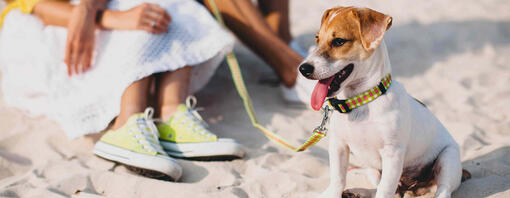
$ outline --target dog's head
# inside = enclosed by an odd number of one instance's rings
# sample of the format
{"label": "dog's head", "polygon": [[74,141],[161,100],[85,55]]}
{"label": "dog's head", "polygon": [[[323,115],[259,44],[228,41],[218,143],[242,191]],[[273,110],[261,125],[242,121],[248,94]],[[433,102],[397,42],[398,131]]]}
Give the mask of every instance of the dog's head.
{"label": "dog's head", "polygon": [[316,110],[320,109],[326,97],[330,97],[338,94],[341,90],[341,88],[353,81],[360,74],[366,72],[367,68],[363,68],[363,62],[369,59],[382,42],[386,30],[390,28],[393,19],[389,16],[367,8],[343,7],[338,7],[327,10],[323,15],[320,29],[316,36],[316,40],[317,46],[299,67],[300,73],[308,79],[319,80],[312,94],[312,107]]}

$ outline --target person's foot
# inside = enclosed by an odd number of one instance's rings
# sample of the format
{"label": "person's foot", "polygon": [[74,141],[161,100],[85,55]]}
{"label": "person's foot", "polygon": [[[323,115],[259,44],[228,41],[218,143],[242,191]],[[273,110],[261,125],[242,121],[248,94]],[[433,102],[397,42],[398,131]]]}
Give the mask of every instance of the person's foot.
{"label": "person's foot", "polygon": [[106,159],[124,164],[136,168],[143,169],[145,173],[151,174],[152,177],[161,178],[169,178],[175,182],[182,176],[182,169],[178,163],[166,154],[159,142],[157,129],[151,119],[152,115],[152,108],[149,108],[143,113],[132,115],[122,127],[116,130],[108,130],[96,144],[94,150],[94,154]]}
{"label": "person's foot", "polygon": [[177,111],[167,120],[157,126],[160,134],[160,143],[170,156],[185,158],[242,158],[245,152],[241,145],[236,142],[235,140],[227,138],[219,138],[206,128],[206,124],[202,119],[194,107],[196,103],[196,99],[193,97],[189,97],[186,101],[186,105],[182,104],[178,106]]}
{"label": "person's foot", "polygon": [[291,105],[308,106],[309,106],[311,97],[311,93],[312,93],[315,85],[315,81],[307,79],[300,74],[297,74],[296,82],[294,86],[290,88],[287,87],[283,85],[280,85],[280,87],[284,101]]}

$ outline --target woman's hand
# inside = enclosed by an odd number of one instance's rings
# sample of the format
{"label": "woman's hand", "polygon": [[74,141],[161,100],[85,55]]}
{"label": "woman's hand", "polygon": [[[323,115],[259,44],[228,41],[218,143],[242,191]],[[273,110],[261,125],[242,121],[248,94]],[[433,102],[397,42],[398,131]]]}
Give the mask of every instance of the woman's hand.
{"label": "woman's hand", "polygon": [[150,33],[159,34],[166,32],[171,21],[170,15],[162,8],[156,4],[148,3],[144,3],[140,5],[125,11],[105,12],[103,16],[102,25],[104,27],[108,27],[112,29],[123,30],[142,30],[146,31]]}
{"label": "woman's hand", "polygon": [[79,74],[84,72],[90,68],[94,49],[95,34],[94,34],[96,26],[95,24],[97,8],[93,6],[80,4],[80,5],[74,7],[67,27],[68,32],[66,45],[65,58],[65,62],[68,68],[68,75]]}

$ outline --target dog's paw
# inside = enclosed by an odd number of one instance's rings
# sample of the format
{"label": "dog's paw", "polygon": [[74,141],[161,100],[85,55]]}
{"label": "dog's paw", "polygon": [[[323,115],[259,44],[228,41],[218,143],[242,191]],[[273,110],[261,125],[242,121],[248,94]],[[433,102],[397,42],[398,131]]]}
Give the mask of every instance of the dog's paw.
{"label": "dog's paw", "polygon": [[356,188],[352,189],[350,189],[343,191],[342,196],[342,198],[369,198],[374,197],[375,192],[375,188],[374,190],[370,189]]}

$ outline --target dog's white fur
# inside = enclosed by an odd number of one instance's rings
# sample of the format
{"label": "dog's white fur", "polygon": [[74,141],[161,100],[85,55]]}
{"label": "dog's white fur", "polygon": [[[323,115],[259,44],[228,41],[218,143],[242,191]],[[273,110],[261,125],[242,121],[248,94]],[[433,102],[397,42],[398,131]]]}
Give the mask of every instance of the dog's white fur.
{"label": "dog's white fur", "polygon": [[[329,186],[319,197],[336,198],[341,197],[346,184],[346,174],[349,163],[350,152],[360,162],[362,166],[368,168],[369,179],[377,186],[376,197],[382,198],[394,197],[403,169],[407,167],[420,167],[431,163],[437,158],[436,162],[440,169],[439,173],[436,177],[438,186],[435,197],[450,197],[452,192],[461,184],[462,169],[458,145],[436,117],[425,107],[408,94],[405,89],[400,83],[393,79],[393,83],[386,93],[375,100],[346,114],[341,114],[335,111],[332,116],[329,137],[330,182]],[[314,79],[323,79],[331,76],[338,72],[350,63],[354,63],[354,69],[350,76],[342,83],[340,88],[335,94],[339,98],[348,98],[376,86],[385,75],[391,72],[391,68],[386,46],[383,40],[368,59],[360,61],[329,61],[314,51],[303,61],[315,66]]]}

